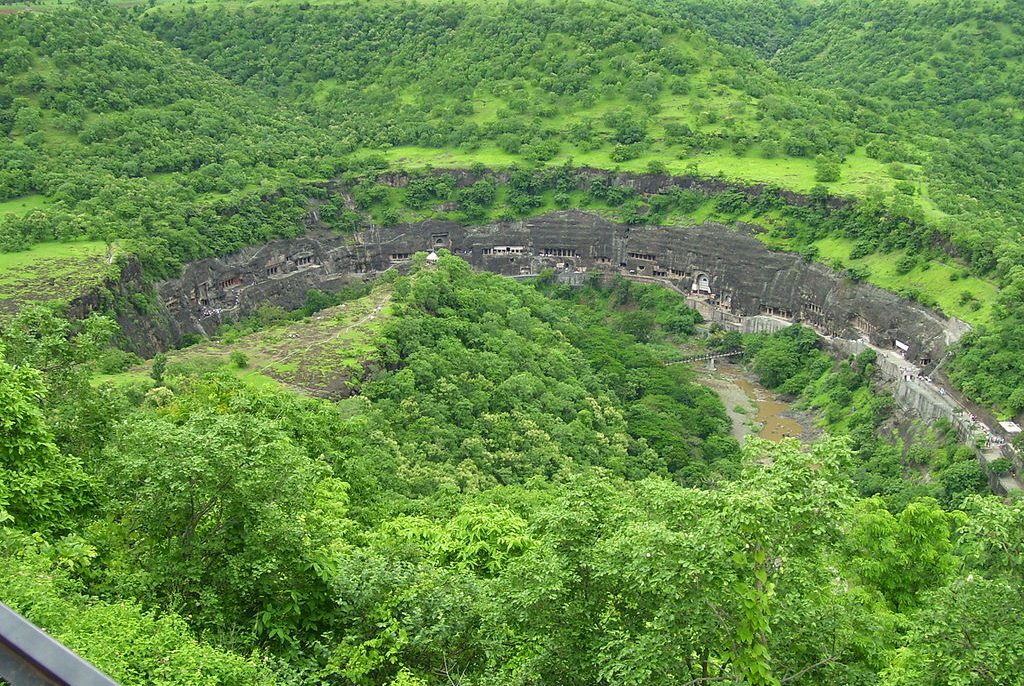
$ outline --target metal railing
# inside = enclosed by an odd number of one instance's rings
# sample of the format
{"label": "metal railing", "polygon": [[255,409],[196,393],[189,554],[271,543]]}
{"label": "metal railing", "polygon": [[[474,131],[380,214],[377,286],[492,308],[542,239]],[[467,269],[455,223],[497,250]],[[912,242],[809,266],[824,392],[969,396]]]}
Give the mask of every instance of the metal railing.
{"label": "metal railing", "polygon": [[689,357],[679,360],[665,363],[665,366],[669,366],[694,362],[699,361],[706,361],[743,355],[746,352],[743,350],[734,350],[734,351],[719,353],[706,353]]}
{"label": "metal railing", "polygon": [[0,684],[7,683],[13,686],[118,686],[117,683],[26,619],[0,602]]}

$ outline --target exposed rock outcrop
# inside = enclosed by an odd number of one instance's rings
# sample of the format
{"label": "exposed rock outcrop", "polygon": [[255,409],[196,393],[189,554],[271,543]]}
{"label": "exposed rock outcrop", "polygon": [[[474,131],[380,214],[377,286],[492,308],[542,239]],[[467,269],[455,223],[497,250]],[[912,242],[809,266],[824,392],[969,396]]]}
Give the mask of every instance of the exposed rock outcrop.
{"label": "exposed rock outcrop", "polygon": [[148,357],[165,350],[180,342],[182,333],[178,324],[160,299],[154,286],[146,281],[140,263],[133,257],[122,262],[117,277],[107,278],[101,285],[91,288],[67,304],[66,314],[71,320],[82,319],[96,312],[108,313],[115,318],[119,326],[121,340],[126,348]]}
{"label": "exposed rock outcrop", "polygon": [[533,275],[549,267],[563,274],[620,273],[630,277],[659,281],[712,302],[719,315],[765,316],[808,324],[822,332],[853,339],[865,337],[883,348],[906,347],[905,356],[925,365],[936,359],[967,330],[967,326],[890,292],[868,284],[852,282],[821,264],[807,263],[795,254],[769,251],[748,228],[709,223],[690,227],[629,226],[609,221],[594,213],[564,210],[525,220],[466,226],[448,220],[370,228],[350,237],[315,230],[298,239],[276,241],[219,258],[206,259],[188,265],[181,277],[158,285],[159,294],[172,323],[172,336],[179,339],[185,333],[209,334],[221,320],[248,314],[265,301],[288,307],[300,307],[308,289],[335,290],[355,279],[367,278],[392,267],[402,268],[417,251],[445,249],[465,258],[476,268],[510,276]]}

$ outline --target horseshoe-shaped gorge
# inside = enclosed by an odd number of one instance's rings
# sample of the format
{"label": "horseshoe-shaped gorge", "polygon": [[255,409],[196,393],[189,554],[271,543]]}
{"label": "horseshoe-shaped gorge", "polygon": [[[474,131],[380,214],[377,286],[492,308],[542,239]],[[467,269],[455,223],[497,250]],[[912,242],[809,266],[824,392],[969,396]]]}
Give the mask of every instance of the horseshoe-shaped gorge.
{"label": "horseshoe-shaped gorge", "polygon": [[[405,270],[414,254],[444,250],[463,258],[475,268],[521,279],[549,271],[561,282],[579,284],[592,277],[605,281],[616,276],[662,285],[681,294],[708,321],[744,333],[770,333],[795,323],[814,329],[836,357],[854,354],[870,345],[880,350],[879,373],[908,422],[948,420],[962,441],[972,443],[980,427],[962,405],[940,388],[914,381],[939,367],[948,349],[971,327],[875,285],[849,279],[847,275],[792,253],[770,251],[756,236],[756,225],[708,223],[686,226],[627,225],[610,221],[593,212],[568,209],[531,218],[474,225],[442,220],[366,228],[348,236],[314,226],[300,238],[273,241],[228,255],[187,264],[180,277],[157,284],[161,311],[145,327],[126,326],[142,350],[158,339],[175,342],[190,334],[208,336],[223,323],[251,313],[265,302],[291,309],[301,307],[309,289],[335,291],[354,282],[372,279],[388,269]],[[1014,477],[986,470],[993,489],[1003,493],[1021,487]],[[1005,448],[991,445],[977,453],[983,467],[1005,456]]]}
{"label": "horseshoe-shaped gorge", "polygon": [[209,335],[224,318],[248,314],[265,301],[297,309],[310,288],[333,291],[355,279],[367,279],[390,268],[402,268],[416,252],[447,250],[467,260],[475,268],[514,277],[532,276],[550,268],[564,281],[577,283],[590,276],[621,276],[661,283],[689,296],[706,317],[725,326],[744,327],[770,326],[768,319],[784,323],[804,323],[825,335],[853,339],[864,337],[882,348],[905,346],[905,356],[925,367],[933,364],[969,327],[881,288],[852,280],[822,265],[806,262],[797,254],[770,251],[754,237],[752,227],[710,223],[687,227],[633,226],[615,223],[587,211],[560,211],[529,219],[474,225],[437,221],[367,228],[352,236],[314,230],[298,239],[275,241],[219,258],[206,259],[187,265],[181,277],[158,284],[160,298],[172,321],[176,339],[187,333]]}
{"label": "horseshoe-shaped gorge", "polygon": [[1024,3],[983,0],[649,0],[603,3],[578,0],[230,2],[222,0],[0,0],[0,538],[0,683],[18,684],[28,672],[116,686],[386,686],[603,685],[884,686],[1018,684],[1024,671],[1024,565],[1024,116]]}

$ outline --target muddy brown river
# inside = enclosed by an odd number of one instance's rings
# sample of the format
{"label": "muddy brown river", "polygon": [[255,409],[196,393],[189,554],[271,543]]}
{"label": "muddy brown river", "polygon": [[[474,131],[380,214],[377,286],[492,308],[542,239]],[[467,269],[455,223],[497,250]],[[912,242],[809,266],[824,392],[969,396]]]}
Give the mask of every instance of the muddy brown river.
{"label": "muddy brown river", "polygon": [[714,371],[702,366],[696,369],[698,382],[714,390],[720,397],[733,424],[733,436],[742,442],[747,435],[754,435],[777,442],[787,437],[813,438],[817,433],[811,418],[793,408],[791,404],[784,401],[771,391],[759,385],[740,366],[729,364],[720,364]]}

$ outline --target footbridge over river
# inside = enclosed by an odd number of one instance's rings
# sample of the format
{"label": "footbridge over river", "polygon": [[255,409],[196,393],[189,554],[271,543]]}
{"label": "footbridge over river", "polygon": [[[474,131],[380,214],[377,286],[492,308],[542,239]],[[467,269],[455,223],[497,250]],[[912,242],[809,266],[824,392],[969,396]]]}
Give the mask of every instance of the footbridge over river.
{"label": "footbridge over river", "polygon": [[715,360],[724,359],[741,356],[744,354],[744,350],[735,350],[735,351],[715,353],[706,353],[699,355],[688,357],[680,360],[667,363],[665,366],[670,366],[695,362],[706,361],[713,365]]}

